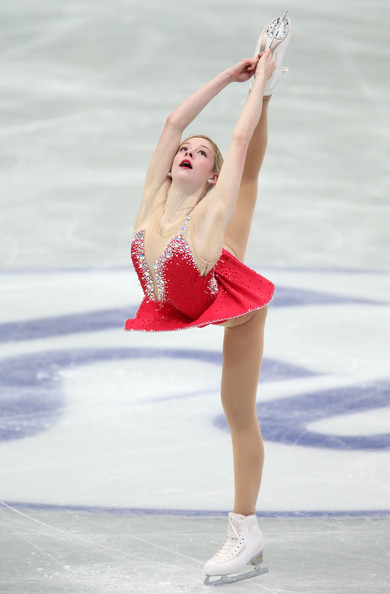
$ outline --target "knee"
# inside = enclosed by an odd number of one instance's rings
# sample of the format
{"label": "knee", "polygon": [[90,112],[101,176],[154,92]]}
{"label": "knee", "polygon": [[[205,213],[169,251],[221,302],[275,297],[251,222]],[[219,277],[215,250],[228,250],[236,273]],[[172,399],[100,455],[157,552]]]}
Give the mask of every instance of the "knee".
{"label": "knee", "polygon": [[228,407],[224,406],[224,410],[227,423],[232,433],[251,433],[252,431],[259,432],[259,423],[256,409],[244,410],[236,406],[232,407]]}

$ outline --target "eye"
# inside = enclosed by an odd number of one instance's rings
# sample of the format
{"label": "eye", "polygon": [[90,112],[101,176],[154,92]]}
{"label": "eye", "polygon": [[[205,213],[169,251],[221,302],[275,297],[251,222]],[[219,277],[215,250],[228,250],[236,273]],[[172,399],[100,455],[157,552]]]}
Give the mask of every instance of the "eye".
{"label": "eye", "polygon": [[184,146],[180,148],[179,151],[179,152],[184,150],[185,152],[187,149],[188,148]]}
{"label": "eye", "polygon": [[204,156],[207,157],[207,153],[203,150],[200,150],[199,153]]}

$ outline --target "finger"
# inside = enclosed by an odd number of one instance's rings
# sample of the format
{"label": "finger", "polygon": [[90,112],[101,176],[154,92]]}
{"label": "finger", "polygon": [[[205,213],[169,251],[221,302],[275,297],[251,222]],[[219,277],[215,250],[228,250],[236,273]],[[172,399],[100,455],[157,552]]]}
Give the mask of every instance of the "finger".
{"label": "finger", "polygon": [[252,61],[250,65],[248,65],[247,69],[250,70],[248,69],[252,70],[254,67],[255,69],[258,63],[258,60],[256,59]]}

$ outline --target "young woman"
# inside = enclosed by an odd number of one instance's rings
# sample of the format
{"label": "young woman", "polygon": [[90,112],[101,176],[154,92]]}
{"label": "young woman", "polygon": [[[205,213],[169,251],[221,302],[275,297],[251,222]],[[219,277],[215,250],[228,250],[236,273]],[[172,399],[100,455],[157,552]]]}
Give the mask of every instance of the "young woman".
{"label": "young woman", "polygon": [[[256,411],[256,394],[262,358],[264,328],[268,304],[273,297],[274,285],[247,267],[243,263],[257,196],[258,178],[267,143],[267,110],[281,67],[281,61],[290,37],[290,20],[284,15],[270,23],[259,38],[254,58],[245,59],[224,71],[181,103],[168,117],[147,171],[143,198],[135,223],[132,245],[132,259],[145,295],[135,318],[126,321],[125,330],[166,331],[217,324],[225,327],[221,395],[223,407],[231,433],[234,459],[235,494],[234,510],[229,515],[228,535],[224,545],[205,566],[206,576],[224,576],[242,570],[248,562],[258,566],[262,561],[263,538],[254,513],[260,486],[264,455],[262,438]],[[244,82],[251,79],[251,89],[236,124],[224,162],[217,146],[207,136],[194,136],[181,141],[183,131],[215,96],[231,82]]]}

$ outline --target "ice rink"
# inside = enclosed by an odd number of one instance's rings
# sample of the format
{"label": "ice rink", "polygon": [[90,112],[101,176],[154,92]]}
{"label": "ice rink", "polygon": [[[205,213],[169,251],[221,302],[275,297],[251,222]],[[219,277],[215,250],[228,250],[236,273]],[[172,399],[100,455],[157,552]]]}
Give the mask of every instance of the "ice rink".
{"label": "ice rink", "polygon": [[[142,294],[130,262],[129,244],[146,168],[166,116],[181,99],[228,66],[252,54],[259,32],[287,7],[268,1],[199,1],[69,0],[4,0],[0,4],[1,26],[0,279],[0,592],[8,594],[194,594],[211,592],[203,583],[203,564],[225,540],[226,514],[233,506],[233,479],[230,439],[219,399],[223,331],[216,327],[153,335],[123,332],[124,319],[134,315]],[[270,106],[269,144],[260,179],[259,198],[246,263],[276,283],[276,295],[269,308],[264,362],[258,392],[258,410],[266,446],[266,465],[257,509],[266,541],[264,557],[269,574],[217,589],[218,593],[369,594],[390,593],[390,324],[389,157],[390,53],[388,39],[389,1],[295,0],[288,6],[294,33],[285,61],[290,70],[280,81]],[[188,132],[209,134],[225,152],[248,85],[231,85],[209,105]]]}

